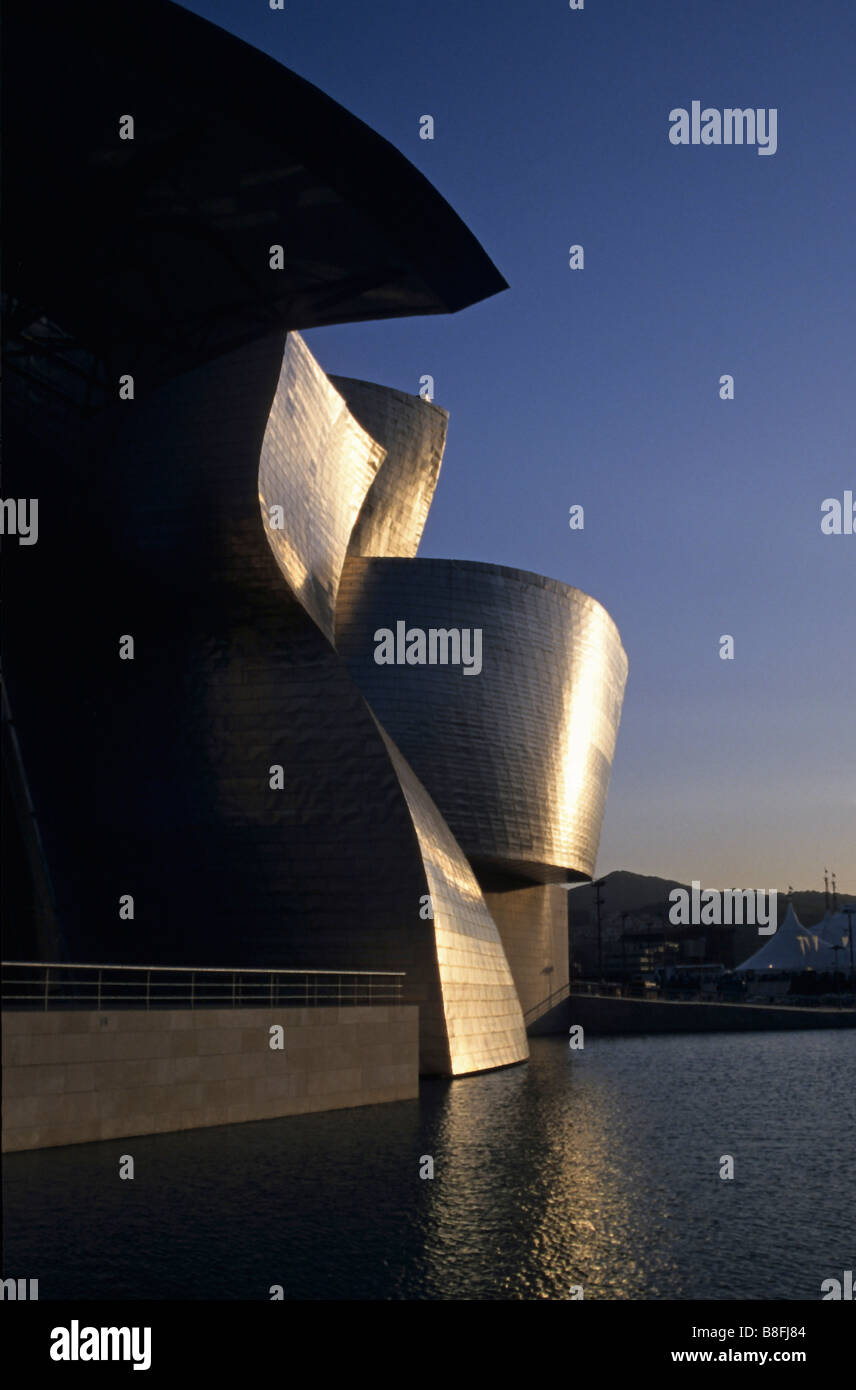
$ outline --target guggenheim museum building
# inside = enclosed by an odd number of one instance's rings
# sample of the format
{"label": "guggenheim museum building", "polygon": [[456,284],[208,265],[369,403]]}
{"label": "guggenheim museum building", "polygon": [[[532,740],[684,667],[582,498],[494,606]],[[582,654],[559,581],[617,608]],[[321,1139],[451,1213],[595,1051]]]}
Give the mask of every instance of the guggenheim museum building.
{"label": "guggenheim museum building", "polygon": [[[587,594],[541,575],[479,562],[417,557],[443,456],[449,416],[437,403],[380,384],[327,376],[299,333],[322,325],[462,310],[507,287],[463,222],[418,171],[383,139],[295,73],[168,0],[87,0],[50,8],[52,43],[43,43],[44,7],[11,0],[6,9],[7,93],[5,297],[6,451],[3,498],[38,499],[38,543],[4,536],[4,956],[41,961],[406,971],[403,1000],[420,1006],[422,1073],[454,1076],[526,1059],[528,1025],[568,982],[567,885],[593,876],[628,665],[613,619]],[[134,920],[120,920],[117,903],[132,894]]]}

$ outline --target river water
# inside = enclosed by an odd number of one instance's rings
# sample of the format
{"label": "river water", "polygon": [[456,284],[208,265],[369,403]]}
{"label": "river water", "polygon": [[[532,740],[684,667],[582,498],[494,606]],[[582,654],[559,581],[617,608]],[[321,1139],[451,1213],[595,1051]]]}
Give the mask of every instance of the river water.
{"label": "river water", "polygon": [[[575,1053],[562,1038],[532,1039],[529,1064],[451,1082],[423,1081],[420,1100],[226,1127],[8,1155],[4,1160],[5,1276],[39,1278],[39,1298],[269,1299],[271,1285],[281,1285],[286,1299],[564,1300],[579,1286],[585,1299],[819,1299],[821,1282],[856,1267],[854,1135],[856,1131],[856,1031],[595,1038]],[[118,1179],[120,1153],[135,1159],[134,1180]],[[734,1180],[719,1177],[725,1154],[734,1158]],[[433,1160],[434,1178],[419,1178],[427,1156]]]}

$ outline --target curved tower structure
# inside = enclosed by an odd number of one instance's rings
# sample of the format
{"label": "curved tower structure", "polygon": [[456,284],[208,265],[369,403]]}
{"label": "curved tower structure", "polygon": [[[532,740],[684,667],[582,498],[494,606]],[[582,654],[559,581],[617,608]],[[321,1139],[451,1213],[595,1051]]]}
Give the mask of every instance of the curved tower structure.
{"label": "curved tower structure", "polygon": [[[528,1023],[551,1007],[569,979],[566,895],[561,885],[593,876],[627,673],[627,659],[614,623],[600,604],[580,591],[538,575],[478,562],[348,558],[339,588],[336,634],[338,650],[375,712],[431,792],[471,864],[501,936]],[[400,633],[402,662],[378,662],[378,633]],[[479,652],[470,669],[453,662],[456,641]],[[427,634],[426,663],[417,661],[419,633]],[[439,660],[430,662],[432,632]]]}
{"label": "curved tower structure", "polygon": [[[439,470],[447,425],[446,413],[418,397],[356,381],[338,381],[348,400],[326,377],[300,336],[289,334],[262,444],[259,471],[259,504],[268,542],[288,589],[333,650],[343,573],[348,572],[348,555],[374,548],[379,555],[410,555],[417,549]],[[411,939],[392,944],[411,960],[406,996],[420,1002],[423,1069],[453,1075],[523,1060],[528,1053],[521,1008],[499,933],[468,861],[431,794],[380,722],[377,728],[412,824],[424,879],[413,879],[413,897],[396,934]],[[370,912],[351,951],[355,960],[376,959],[382,945]],[[290,719],[291,697],[282,691],[281,725]],[[283,773],[290,782],[297,751],[293,747]],[[413,940],[421,940],[421,954],[414,960]],[[319,704],[306,717],[318,717]]]}
{"label": "curved tower structure", "polygon": [[269,542],[290,591],[338,654],[377,720],[416,833],[431,900],[429,925],[440,1008],[431,1021],[423,1009],[423,1039],[432,1056],[447,1048],[451,1074],[525,1056],[521,1010],[531,1016],[568,983],[567,922],[563,883],[589,878],[594,868],[628,665],[616,627],[601,605],[578,590],[537,575],[476,562],[414,559],[440,466],[447,422],[445,413],[419,398],[350,379],[327,379],[299,336],[290,334],[262,446],[259,479],[260,504]]}
{"label": "curved tower structure", "polygon": [[[616,632],[599,604],[552,581],[490,566],[414,560],[443,457],[447,414],[432,403],[364,382],[326,377],[294,329],[409,314],[455,312],[505,288],[505,282],[450,206],[396,150],[309,83],[168,0],[88,0],[47,7],[53,42],[43,45],[44,7],[8,0],[4,33],[8,56],[6,151],[4,497],[38,501],[38,545],[4,544],[4,907],[8,956],[53,961],[395,970],[407,972],[405,1001],[420,1004],[423,1071],[455,1075],[526,1058],[526,1014],[567,977],[563,881],[592,873],[626,667]],[[480,630],[480,672],[375,662],[372,627]],[[69,210],[57,247],[56,207]]]}

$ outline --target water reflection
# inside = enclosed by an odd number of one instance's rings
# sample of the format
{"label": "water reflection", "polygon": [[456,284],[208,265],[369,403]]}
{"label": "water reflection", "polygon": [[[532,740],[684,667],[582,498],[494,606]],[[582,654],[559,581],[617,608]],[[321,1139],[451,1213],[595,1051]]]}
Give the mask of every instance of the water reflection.
{"label": "water reflection", "polygon": [[[225,1128],[7,1156],[4,1166],[6,1241],[4,1274],[21,1268],[40,1278],[40,1297],[268,1298],[270,1284],[282,1283],[287,1299],[568,1299],[572,1285],[583,1285],[586,1299],[818,1299],[822,1280],[852,1266],[854,1072],[856,1032],[778,1034],[596,1040],[574,1054],[562,1039],[534,1039],[528,1065],[456,1080],[426,1082],[419,1101]],[[137,1178],[129,1184],[115,1178],[119,1152],[135,1154]],[[735,1156],[735,1181],[719,1179],[720,1156]],[[419,1159],[434,1158],[434,1180],[419,1179]]]}

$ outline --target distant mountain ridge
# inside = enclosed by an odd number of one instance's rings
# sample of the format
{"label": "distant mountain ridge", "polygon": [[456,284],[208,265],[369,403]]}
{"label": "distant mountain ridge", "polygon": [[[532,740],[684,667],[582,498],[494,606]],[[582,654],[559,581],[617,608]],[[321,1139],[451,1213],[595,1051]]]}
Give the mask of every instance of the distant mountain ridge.
{"label": "distant mountain ridge", "polygon": [[[691,889],[689,882],[626,871],[615,871],[602,878],[602,918],[624,913],[657,916],[668,913],[670,892],[675,888]],[[807,927],[821,922],[826,910],[824,891],[797,890],[790,897],[799,920]],[[585,925],[595,915],[595,889],[593,884],[583,884],[568,893],[572,924]],[[777,889],[777,917],[780,925],[787,909],[788,897],[786,890]],[[838,889],[838,903],[856,902],[856,893],[848,893]],[[737,888],[759,888],[766,893],[766,887],[756,884],[722,885]],[[702,882],[702,888],[722,887]]]}

